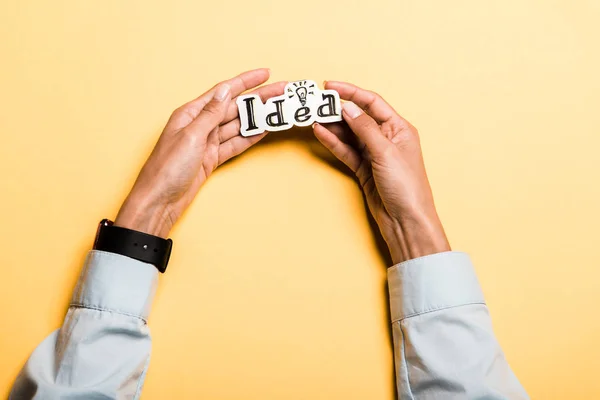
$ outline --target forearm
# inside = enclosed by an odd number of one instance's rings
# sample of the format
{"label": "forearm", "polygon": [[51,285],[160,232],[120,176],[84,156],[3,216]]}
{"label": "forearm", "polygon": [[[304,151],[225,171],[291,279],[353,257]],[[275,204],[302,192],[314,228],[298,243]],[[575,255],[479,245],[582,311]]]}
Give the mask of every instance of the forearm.
{"label": "forearm", "polygon": [[427,207],[420,205],[411,208],[410,212],[396,211],[391,218],[390,228],[381,223],[382,233],[388,245],[393,263],[396,264],[406,261],[433,254],[450,251],[451,247],[431,199],[431,206]]}
{"label": "forearm", "polygon": [[388,275],[398,393],[400,398],[453,398],[526,399],[527,395],[510,368],[494,335],[488,310],[469,258],[465,253],[445,252],[411,260],[394,266],[388,270]]}
{"label": "forearm", "polygon": [[169,214],[169,205],[163,200],[159,194],[143,189],[134,184],[134,187],[123,203],[114,222],[114,225],[160,237],[167,238],[170,231],[173,225],[173,219]]}
{"label": "forearm", "polygon": [[164,272],[170,254],[171,242],[156,240],[140,233],[166,238],[177,219],[181,216],[210,174],[221,164],[244,151],[260,140],[264,135],[247,138],[239,137],[239,116],[232,99],[251,89],[263,99],[283,94],[286,81],[256,88],[267,81],[270,73],[268,69],[258,69],[243,73],[218,85],[174,111],[152,153],[146,162],[114,222],[114,226],[138,232],[135,236],[120,229],[106,229],[111,225],[104,220],[95,243],[102,249],[128,255],[132,258],[106,252],[92,251],[88,258],[62,327],[50,335],[33,353],[18,378],[12,391],[11,398],[24,399],[36,396],[47,398],[138,398],[150,355],[150,340],[146,319],[156,286],[158,271]]}
{"label": "forearm", "polygon": [[34,351],[16,380],[10,396],[11,399],[27,399],[40,396],[44,398],[92,398],[97,395],[106,398],[137,398],[141,389],[150,354],[151,341],[146,321],[157,283],[157,271],[155,267],[117,254],[92,251],[87,258],[62,327],[44,340]]}

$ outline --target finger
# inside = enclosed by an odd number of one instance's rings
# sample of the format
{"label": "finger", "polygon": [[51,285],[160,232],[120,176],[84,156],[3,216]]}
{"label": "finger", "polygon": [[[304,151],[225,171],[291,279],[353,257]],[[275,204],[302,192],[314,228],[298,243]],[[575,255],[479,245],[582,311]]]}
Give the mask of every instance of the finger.
{"label": "finger", "polygon": [[[230,104],[229,109],[220,130],[219,130],[220,144],[240,134],[241,123],[240,122],[237,105],[232,101]],[[258,94],[263,102],[272,97],[281,95],[287,82],[278,82],[257,89],[249,93]]]}
{"label": "finger", "polygon": [[[263,103],[268,99],[272,97],[278,96],[283,94],[285,86],[288,82],[283,81],[264,86],[256,89],[248,94],[255,94],[259,95]],[[238,108],[236,102],[231,102],[229,109],[224,119],[224,123],[228,123],[238,117]]]}
{"label": "finger", "polygon": [[238,135],[220,144],[219,148],[218,157],[218,165],[220,165],[232,158],[240,154],[265,137],[267,134],[265,131],[265,133],[248,137],[244,137],[240,135]]}
{"label": "finger", "polygon": [[313,130],[316,137],[333,155],[347,166],[355,173],[357,172],[362,160],[358,152],[350,145],[344,142],[334,133],[322,125],[317,123],[313,125]]}
{"label": "finger", "polygon": [[342,110],[343,118],[351,129],[365,145],[371,156],[376,156],[384,151],[390,143],[388,139],[382,135],[381,130],[377,122],[371,117],[365,113],[362,109],[352,102],[345,102],[342,106]]}
{"label": "finger", "polygon": [[216,85],[207,92],[188,104],[195,105],[196,107],[201,106],[200,109],[211,99],[217,87],[221,84],[228,84],[231,88],[231,96],[232,98],[236,97],[242,93],[262,84],[268,80],[270,75],[270,69],[263,68],[245,72],[235,77],[220,83]]}
{"label": "finger", "polygon": [[231,88],[229,84],[223,83],[216,88],[211,99],[203,108],[199,115],[184,129],[191,133],[206,136],[212,131],[220,125],[226,113],[231,101]]}
{"label": "finger", "polygon": [[352,101],[378,122],[380,124],[389,121],[394,118],[401,118],[393,108],[378,94],[358,87],[349,83],[333,81],[328,81],[324,84],[326,89],[335,90],[339,93],[341,98],[348,101]]}
{"label": "finger", "polygon": [[172,128],[173,131],[178,131],[193,121],[200,113],[206,104],[212,99],[217,87],[223,83],[228,84],[231,89],[231,97],[235,97],[247,90],[251,89],[267,81],[270,75],[270,71],[264,68],[245,72],[235,77],[216,85],[207,92],[195,99],[181,106],[174,111],[168,123]]}
{"label": "finger", "polygon": [[259,69],[245,72],[225,82],[231,86],[231,92],[232,98],[236,97],[244,92],[260,85],[266,82],[269,78],[270,74],[270,70],[265,68]]}
{"label": "finger", "polygon": [[324,127],[339,138],[346,143],[349,143],[351,136],[355,136],[349,128],[345,122],[333,122],[335,123],[322,124],[323,128]]}
{"label": "finger", "polygon": [[223,143],[237,136],[240,136],[241,122],[239,118],[236,118],[221,126],[219,130],[219,143]]}
{"label": "finger", "polygon": [[360,153],[364,149],[365,145],[352,131],[346,122],[342,121],[342,122],[331,123],[327,124],[321,124],[331,132],[337,136],[341,141],[351,146]]}

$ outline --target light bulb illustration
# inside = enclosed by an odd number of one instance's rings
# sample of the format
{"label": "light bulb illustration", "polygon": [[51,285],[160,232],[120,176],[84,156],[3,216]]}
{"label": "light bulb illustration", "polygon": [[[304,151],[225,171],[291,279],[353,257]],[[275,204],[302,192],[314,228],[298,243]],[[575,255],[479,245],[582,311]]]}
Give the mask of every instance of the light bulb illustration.
{"label": "light bulb illustration", "polygon": [[310,86],[307,87],[307,81],[299,81],[292,84],[296,87],[295,92],[290,88],[287,89],[288,97],[291,98],[297,95],[300,102],[303,107],[307,105],[307,96],[315,93],[315,92],[311,89],[315,87],[315,84],[311,82]]}
{"label": "light bulb illustration", "polygon": [[304,86],[299,86],[295,91],[303,107],[304,106],[306,105],[307,88]]}

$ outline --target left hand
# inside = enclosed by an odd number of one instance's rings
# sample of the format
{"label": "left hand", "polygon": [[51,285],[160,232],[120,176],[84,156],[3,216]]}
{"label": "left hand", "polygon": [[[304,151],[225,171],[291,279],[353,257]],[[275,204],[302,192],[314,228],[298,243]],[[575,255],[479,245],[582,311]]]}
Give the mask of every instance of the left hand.
{"label": "left hand", "polygon": [[[240,123],[238,111],[234,98],[246,91],[260,85],[268,80],[270,74],[268,69],[259,69],[243,73],[236,77],[217,85],[196,99],[183,105],[173,112],[153,151],[143,167],[132,189],[121,208],[115,221],[115,225],[166,238],[173,225],[192,201],[202,185],[216,168],[231,158],[241,153],[263,138],[267,133],[246,138],[240,135]],[[279,82],[259,88],[254,91],[264,101],[269,98],[283,94],[285,82]]]}

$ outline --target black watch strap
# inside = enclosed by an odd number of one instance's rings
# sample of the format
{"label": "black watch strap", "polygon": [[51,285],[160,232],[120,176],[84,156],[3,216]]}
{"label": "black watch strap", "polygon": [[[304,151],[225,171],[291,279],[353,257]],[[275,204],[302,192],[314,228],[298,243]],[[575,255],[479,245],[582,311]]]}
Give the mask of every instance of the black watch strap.
{"label": "black watch strap", "polygon": [[105,219],[100,222],[96,236],[95,244],[93,249],[119,254],[144,262],[155,265],[158,270],[163,274],[166,270],[172,247],[172,240],[151,235],[141,232],[121,227],[114,226],[112,221]]}

